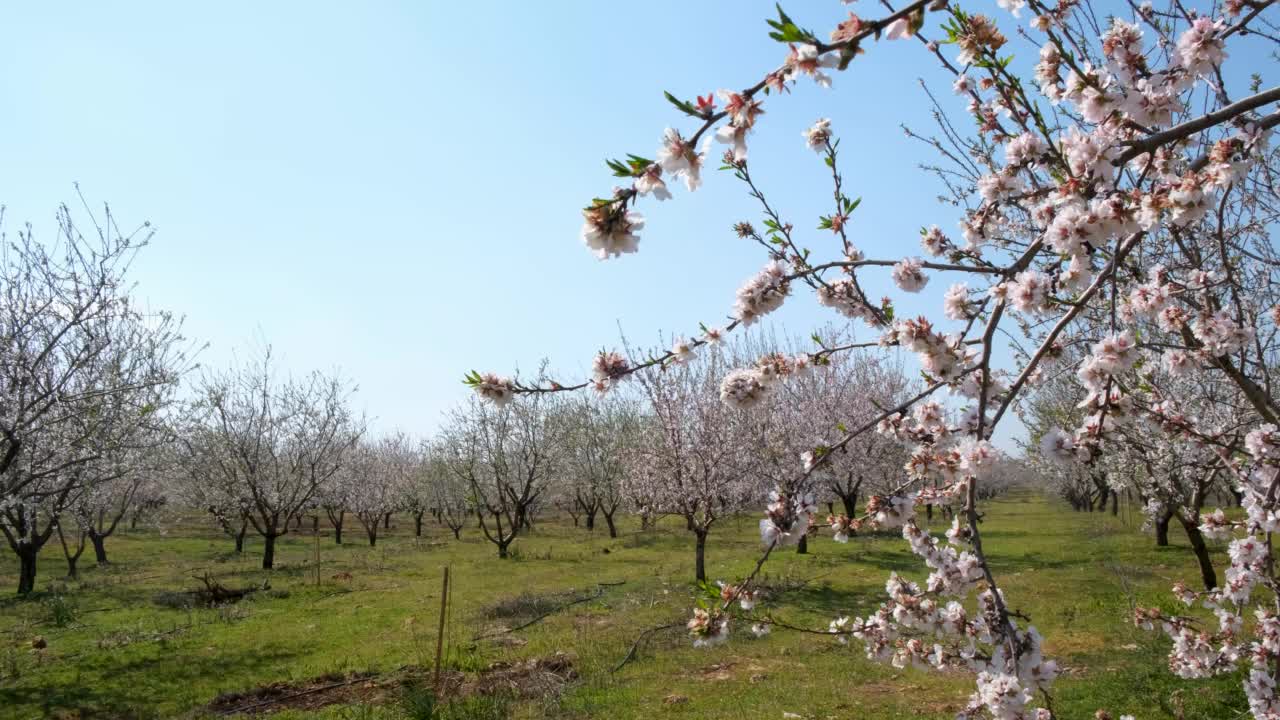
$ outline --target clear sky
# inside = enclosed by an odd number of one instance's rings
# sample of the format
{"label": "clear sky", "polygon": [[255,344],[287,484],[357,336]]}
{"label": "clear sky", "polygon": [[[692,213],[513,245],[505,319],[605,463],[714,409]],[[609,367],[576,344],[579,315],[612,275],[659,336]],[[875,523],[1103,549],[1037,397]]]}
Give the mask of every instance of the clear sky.
{"label": "clear sky", "polygon": [[[648,219],[638,255],[600,263],[579,242],[580,207],[614,185],[602,159],[632,152],[652,158],[664,126],[689,127],[662,98],[663,89],[682,97],[749,85],[782,60],[786,49],[765,36],[772,2],[569,3],[391,2],[23,3],[10,7],[0,56],[5,132],[0,134],[0,201],[7,205],[8,230],[27,220],[48,237],[57,203],[74,200],[74,181],[93,203],[109,202],[124,226],[150,219],[159,233],[135,266],[140,295],[151,305],[186,315],[188,335],[210,342],[202,362],[220,366],[260,337],[273,345],[287,370],[339,369],[360,384],[359,402],[382,427],[430,433],[445,408],[465,396],[465,371],[531,369],[544,355],[567,376],[581,375],[600,346],[617,344],[619,322],[636,345],[656,343],[659,333],[692,334],[700,321],[722,325],[737,286],[763,263],[762,253],[728,231],[734,220],[758,220],[757,208],[727,173],[711,174],[700,192],[642,208]],[[811,247],[835,247],[830,237],[811,229],[828,209],[830,187],[822,161],[804,147],[800,132],[821,116],[831,117],[843,143],[847,191],[864,199],[852,225],[854,239],[872,258],[919,254],[917,228],[935,222],[955,235],[957,212],[936,202],[937,182],[914,166],[931,156],[901,133],[901,123],[929,130],[928,106],[917,77],[952,105],[950,81],[916,43],[881,43],[824,91],[806,80],[782,100],[772,96],[749,149],[754,174]],[[801,292],[776,316],[779,330],[804,334],[834,318]],[[835,3],[790,3],[799,24],[826,33],[847,11]],[[940,294],[953,279],[936,275],[918,302],[899,302],[899,313],[938,312]],[[866,279],[874,298],[890,290],[886,272]],[[1015,37],[1013,52],[1030,57],[1035,48]]]}

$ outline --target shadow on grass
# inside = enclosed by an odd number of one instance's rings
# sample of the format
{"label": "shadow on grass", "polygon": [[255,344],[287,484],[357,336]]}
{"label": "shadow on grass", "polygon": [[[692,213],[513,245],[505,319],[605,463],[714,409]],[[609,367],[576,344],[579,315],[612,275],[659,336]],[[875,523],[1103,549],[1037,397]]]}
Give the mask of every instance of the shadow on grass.
{"label": "shadow on grass", "polygon": [[199,680],[226,674],[233,668],[237,677],[270,678],[288,665],[297,653],[263,650],[220,654],[216,656],[179,656],[170,653],[138,658],[118,664],[105,657],[101,662],[83,663],[74,682],[66,682],[66,676],[51,677],[49,673],[32,673],[25,677],[20,686],[0,688],[0,707],[39,707],[44,717],[111,718],[158,718],[164,716],[156,706],[160,702],[189,696],[188,690]]}
{"label": "shadow on grass", "polygon": [[879,605],[883,598],[883,588],[879,586],[863,589],[838,589],[824,583],[807,585],[801,588],[786,591],[778,599],[779,606],[791,610],[812,612],[822,616],[833,616],[840,613],[856,612],[864,612]]}

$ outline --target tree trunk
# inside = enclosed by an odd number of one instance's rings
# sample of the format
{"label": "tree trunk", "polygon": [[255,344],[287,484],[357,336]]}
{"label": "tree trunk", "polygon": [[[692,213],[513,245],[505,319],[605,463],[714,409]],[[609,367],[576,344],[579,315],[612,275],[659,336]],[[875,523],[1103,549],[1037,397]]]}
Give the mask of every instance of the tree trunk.
{"label": "tree trunk", "polygon": [[603,513],[605,518],[609,533],[609,538],[617,538],[618,536],[616,525],[614,519],[614,513]]}
{"label": "tree trunk", "polygon": [[377,537],[377,532],[378,524],[376,520],[367,530],[368,539],[370,547],[376,547]]}
{"label": "tree trunk", "polygon": [[30,593],[34,590],[37,573],[37,563],[38,549],[31,543],[24,543],[17,551],[20,562],[19,582],[17,591],[19,595],[25,595]]}
{"label": "tree trunk", "polygon": [[313,533],[318,534],[319,530],[319,526],[320,520],[318,515],[312,515],[313,525]]}
{"label": "tree trunk", "polygon": [[89,537],[93,547],[96,561],[99,566],[107,565],[108,561],[105,549],[105,536],[90,532]]}
{"label": "tree trunk", "polygon": [[696,540],[695,553],[695,577],[698,582],[706,582],[705,563],[705,549],[707,534],[707,530],[694,530]]}
{"label": "tree trunk", "polygon": [[1111,512],[1112,516],[1118,516],[1119,514],[1118,500],[1119,494],[1113,491],[1111,494]]}
{"label": "tree trunk", "polygon": [[263,569],[273,569],[275,549],[275,544],[277,536],[273,534],[268,534],[264,536],[264,551],[262,565]]}
{"label": "tree trunk", "polygon": [[1183,526],[1199,565],[1203,583],[1206,590],[1211,590],[1217,587],[1217,578],[1215,570],[1212,564],[1208,549],[1203,536],[1196,522],[1188,521],[1179,514],[1179,521]]}
{"label": "tree trunk", "polygon": [[844,513],[846,517],[853,518],[857,516],[857,497],[855,493],[854,495],[841,496],[842,503],[844,507]]}
{"label": "tree trunk", "polygon": [[461,526],[453,527],[451,529],[456,540],[460,540],[460,536]]}
{"label": "tree trunk", "polygon": [[596,510],[589,510],[585,515],[585,526],[588,531],[593,531],[595,526]]}
{"label": "tree trunk", "polygon": [[1155,523],[1156,543],[1157,547],[1167,547],[1169,544],[1169,524],[1172,518],[1172,512],[1166,512],[1165,514],[1157,518]]}
{"label": "tree trunk", "polygon": [[797,545],[797,554],[808,554],[807,545],[807,533],[803,535],[802,534]]}
{"label": "tree trunk", "polygon": [[345,510],[341,510],[335,514],[331,512],[329,515],[331,524],[335,532],[335,544],[342,545],[342,533],[345,522]]}
{"label": "tree trunk", "polygon": [[926,516],[927,520],[932,520],[933,516],[933,504],[926,504]]}
{"label": "tree trunk", "polygon": [[247,532],[247,522],[243,523],[238,533],[234,535],[235,553],[239,554],[243,553],[244,542]]}
{"label": "tree trunk", "polygon": [[73,553],[67,542],[61,522],[56,526],[58,535],[68,566],[67,578],[73,580],[78,579],[78,560],[82,556],[85,546],[84,540],[86,535],[78,533],[76,549]]}
{"label": "tree trunk", "polygon": [[392,513],[387,512],[384,516],[384,528],[382,529],[388,530],[390,529],[390,525]]}
{"label": "tree trunk", "polygon": [[423,521],[424,511],[420,511],[415,513],[414,512],[415,530],[415,537],[421,537],[422,535]]}

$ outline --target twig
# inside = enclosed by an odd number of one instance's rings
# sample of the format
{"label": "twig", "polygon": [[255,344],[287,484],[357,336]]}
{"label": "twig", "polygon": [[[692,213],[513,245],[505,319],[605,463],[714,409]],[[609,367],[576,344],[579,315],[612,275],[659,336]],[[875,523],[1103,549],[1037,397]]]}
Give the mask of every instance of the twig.
{"label": "twig", "polygon": [[684,623],[680,621],[675,622],[650,628],[642,632],[636,639],[623,659],[609,672],[614,673],[618,671],[634,658],[640,644],[651,634],[664,630],[682,626]]}

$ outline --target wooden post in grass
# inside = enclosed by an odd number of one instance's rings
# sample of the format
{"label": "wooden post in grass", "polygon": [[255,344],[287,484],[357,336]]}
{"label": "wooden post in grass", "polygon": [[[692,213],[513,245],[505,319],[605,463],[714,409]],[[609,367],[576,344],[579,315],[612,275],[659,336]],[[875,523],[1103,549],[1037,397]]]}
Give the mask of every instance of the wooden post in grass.
{"label": "wooden post in grass", "polygon": [[447,605],[449,593],[450,569],[446,565],[443,570],[443,579],[436,649],[433,685],[435,693],[439,697],[441,667]]}
{"label": "wooden post in grass", "polygon": [[321,583],[320,576],[320,554],[319,531],[317,526],[314,533],[315,573],[315,582],[317,587],[319,587]]}

